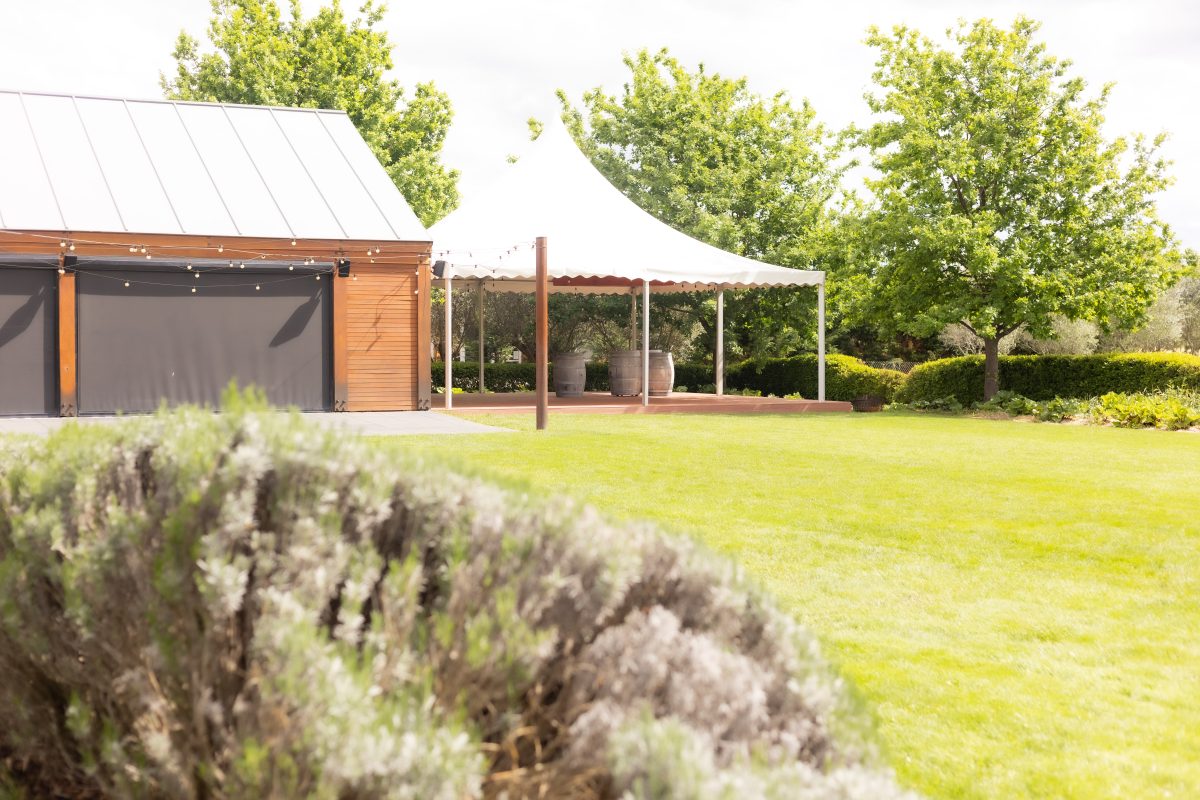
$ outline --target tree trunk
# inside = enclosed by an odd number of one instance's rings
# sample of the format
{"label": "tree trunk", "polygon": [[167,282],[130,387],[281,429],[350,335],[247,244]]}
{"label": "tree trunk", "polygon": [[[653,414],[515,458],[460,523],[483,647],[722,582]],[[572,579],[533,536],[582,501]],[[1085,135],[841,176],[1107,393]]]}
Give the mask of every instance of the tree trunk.
{"label": "tree trunk", "polygon": [[984,388],[983,395],[985,401],[989,400],[998,392],[999,342],[999,337],[984,338]]}

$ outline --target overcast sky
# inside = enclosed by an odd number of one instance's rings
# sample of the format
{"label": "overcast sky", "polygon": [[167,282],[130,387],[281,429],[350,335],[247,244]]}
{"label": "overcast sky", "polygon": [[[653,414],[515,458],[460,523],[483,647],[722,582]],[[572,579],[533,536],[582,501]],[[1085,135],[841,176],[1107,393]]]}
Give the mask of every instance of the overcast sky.
{"label": "overcast sky", "polygon": [[[546,118],[555,113],[554,89],[563,88],[574,98],[596,84],[618,93],[625,78],[621,52],[666,47],[690,66],[703,60],[709,70],[730,76],[748,75],[752,89],[767,95],[779,90],[811,100],[821,118],[833,127],[869,119],[861,96],[869,87],[873,54],[862,42],[868,25],[908,24],[936,38],[959,18],[989,16],[1007,25],[1020,12],[1044,21],[1041,33],[1051,53],[1074,61],[1075,71],[1096,88],[1108,80],[1117,83],[1108,111],[1108,134],[1169,131],[1167,150],[1178,182],[1159,199],[1161,212],[1187,245],[1200,248],[1200,4],[1195,0],[1067,0],[970,2],[963,0],[892,0],[821,2],[774,0],[608,0],[584,4],[567,0],[429,0],[392,3],[384,23],[395,45],[396,76],[406,84],[432,79],[453,98],[456,116],[444,159],[462,172],[461,189],[466,195],[489,182],[505,165],[505,155],[522,150],[529,115]],[[209,13],[209,0],[0,0],[0,87],[135,97],[159,97],[158,73],[171,68],[170,50],[181,27],[202,38]],[[305,9],[316,10],[318,0],[305,0]]]}

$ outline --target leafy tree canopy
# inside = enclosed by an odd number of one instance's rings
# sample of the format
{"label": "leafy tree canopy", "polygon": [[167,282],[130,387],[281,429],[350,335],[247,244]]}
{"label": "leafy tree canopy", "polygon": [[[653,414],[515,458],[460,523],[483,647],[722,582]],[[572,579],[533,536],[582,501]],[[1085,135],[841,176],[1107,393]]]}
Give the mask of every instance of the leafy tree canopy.
{"label": "leafy tree canopy", "polygon": [[938,46],[914,30],[897,26],[889,36],[872,27],[867,43],[879,51],[874,80],[880,91],[866,98],[878,121],[860,135],[880,176],[867,182],[876,199],[867,228],[874,255],[861,295],[874,319],[897,330],[925,336],[958,322],[982,338],[988,363],[984,395],[995,393],[997,340],[1024,325],[1035,337],[1048,334],[1055,316],[1093,320],[1106,328],[1138,325],[1157,294],[1177,278],[1183,262],[1172,233],[1157,217],[1153,196],[1169,185],[1168,164],[1158,153],[1165,136],[1104,139],[1101,129],[1111,86],[1088,98],[1083,79],[1067,76],[1070,63],[1050,56],[1034,38],[1039,23],[1020,17],[1008,31],[985,19],[948,31],[949,47]]}
{"label": "leafy tree canopy", "polygon": [[320,8],[312,18],[304,18],[299,0],[290,2],[290,16],[285,18],[275,0],[213,0],[208,38],[214,50],[203,53],[197,40],[184,31],[179,34],[173,55],[177,65],[173,80],[161,75],[162,88],[169,99],[336,109],[345,110],[424,224],[430,225],[458,205],[457,171],[446,169],[439,159],[452,116],[450,99],[431,82],[419,83],[410,99],[398,81],[385,77],[393,65],[388,35],[377,27],[386,8],[367,0],[359,17],[347,23],[339,0]]}
{"label": "leafy tree canopy", "polygon": [[[582,148],[603,175],[642,208],[681,231],[727,250],[773,263],[808,268],[815,266],[830,219],[830,204],[838,190],[843,168],[836,165],[839,147],[806,100],[795,105],[783,92],[766,98],[751,92],[744,78],[729,79],[700,67],[691,72],[665,50],[654,53],[644,50],[623,59],[631,74],[619,98],[598,87],[585,93],[578,109],[559,91],[564,119]],[[788,291],[755,292],[753,297],[727,297],[730,334],[745,354],[785,355],[809,344],[813,306],[811,294]],[[712,337],[712,298],[682,295],[654,299],[655,307],[691,313]]]}

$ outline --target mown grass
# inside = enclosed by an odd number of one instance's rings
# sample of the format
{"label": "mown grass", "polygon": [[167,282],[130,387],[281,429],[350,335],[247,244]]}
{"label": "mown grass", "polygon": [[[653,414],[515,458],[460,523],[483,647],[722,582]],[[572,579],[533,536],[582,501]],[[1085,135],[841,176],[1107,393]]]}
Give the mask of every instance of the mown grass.
{"label": "mown grass", "polygon": [[378,446],[420,451],[539,494],[564,493],[594,504],[613,516],[649,518],[736,558],[817,634],[872,708],[892,761],[903,782],[936,798],[1127,798],[1200,796],[1200,435],[901,414],[806,416],[592,416],[555,413],[549,433],[533,433],[531,418],[477,415],[478,420],[523,431],[512,435],[380,439]]}

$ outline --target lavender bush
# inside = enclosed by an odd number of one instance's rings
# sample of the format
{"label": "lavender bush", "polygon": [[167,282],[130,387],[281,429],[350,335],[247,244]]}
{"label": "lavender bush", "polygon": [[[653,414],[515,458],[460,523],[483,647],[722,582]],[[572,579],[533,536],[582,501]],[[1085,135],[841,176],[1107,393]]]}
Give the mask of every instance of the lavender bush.
{"label": "lavender bush", "polygon": [[45,440],[0,443],[0,792],[18,796],[234,798],[287,797],[369,798],[561,797],[702,798],[887,798],[904,796],[872,751],[864,724],[812,638],[741,581],[728,563],[643,526],[616,526],[563,502],[541,503],[416,462],[386,460],[366,444],[235,398],[224,415],[186,409],[107,427],[69,427]]}

